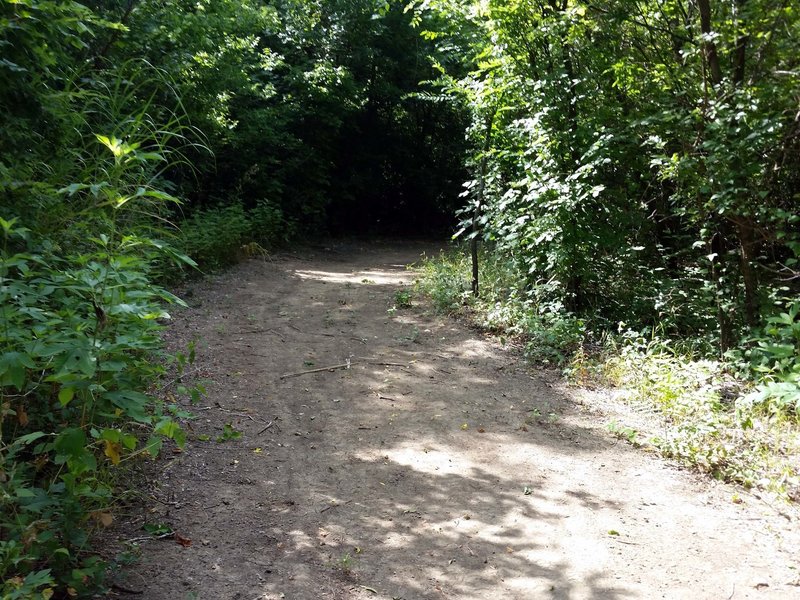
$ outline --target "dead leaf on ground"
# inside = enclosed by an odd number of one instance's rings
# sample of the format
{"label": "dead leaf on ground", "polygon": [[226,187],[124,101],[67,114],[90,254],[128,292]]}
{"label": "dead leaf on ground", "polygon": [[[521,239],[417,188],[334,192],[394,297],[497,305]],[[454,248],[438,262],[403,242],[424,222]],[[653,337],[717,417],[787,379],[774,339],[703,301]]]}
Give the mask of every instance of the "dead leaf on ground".
{"label": "dead leaf on ground", "polygon": [[184,547],[189,547],[192,543],[191,539],[182,536],[176,532],[174,535],[174,538],[177,543]]}
{"label": "dead leaf on ground", "polygon": [[95,511],[89,514],[94,519],[104,527],[109,527],[113,523],[114,519],[113,515],[107,511]]}
{"label": "dead leaf on ground", "polygon": [[116,465],[120,463],[120,454],[122,449],[120,444],[109,440],[104,440],[105,446],[104,450],[104,454],[111,460],[112,464]]}

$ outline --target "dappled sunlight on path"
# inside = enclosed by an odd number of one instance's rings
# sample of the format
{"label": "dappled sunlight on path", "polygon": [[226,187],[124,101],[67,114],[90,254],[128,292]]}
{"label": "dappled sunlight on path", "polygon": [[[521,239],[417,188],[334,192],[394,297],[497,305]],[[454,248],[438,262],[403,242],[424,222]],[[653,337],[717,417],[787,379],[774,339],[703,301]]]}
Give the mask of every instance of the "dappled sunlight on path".
{"label": "dappled sunlight on path", "polygon": [[[189,447],[164,470],[159,495],[179,499],[179,508],[153,508],[194,543],[188,549],[166,544],[148,546],[139,570],[149,583],[147,598],[335,599],[609,599],[692,598],[747,597],[762,572],[760,564],[742,564],[737,547],[756,549],[773,541],[732,519],[753,517],[744,507],[711,503],[690,477],[608,436],[592,411],[572,401],[492,341],[450,320],[432,315],[418,299],[411,308],[397,309],[394,295],[411,284],[414,276],[402,266],[419,258],[421,247],[375,247],[371,253],[349,248],[321,256],[266,264],[253,261],[202,292],[203,305],[181,316],[175,328],[178,341],[196,336],[204,341],[210,379],[208,409],[192,426]],[[241,438],[213,444],[225,422],[242,432]],[[758,597],[786,597],[776,581]]]}

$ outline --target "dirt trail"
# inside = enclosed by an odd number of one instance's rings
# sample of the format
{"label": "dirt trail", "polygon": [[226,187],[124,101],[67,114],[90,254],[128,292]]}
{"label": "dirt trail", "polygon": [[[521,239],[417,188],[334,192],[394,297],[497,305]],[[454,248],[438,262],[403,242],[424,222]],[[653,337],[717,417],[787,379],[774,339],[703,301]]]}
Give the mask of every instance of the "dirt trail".
{"label": "dirt trail", "polygon": [[[201,373],[213,381],[199,408],[185,452],[159,461],[155,504],[142,516],[149,521],[167,523],[192,543],[185,548],[170,538],[143,543],[141,562],[119,580],[148,599],[577,599],[680,598],[693,599],[800,598],[798,521],[779,515],[747,493],[742,504],[731,502],[732,489],[686,473],[612,438],[604,429],[609,419],[586,401],[574,401],[554,382],[536,374],[492,340],[452,320],[434,315],[419,301],[390,315],[395,293],[414,279],[403,266],[436,249],[418,244],[352,244],[266,261],[253,260],[189,292],[193,308],[178,315],[169,335],[173,344],[198,339]],[[279,375],[349,362],[351,367],[285,378]],[[226,422],[243,433],[240,438],[217,443]]]}

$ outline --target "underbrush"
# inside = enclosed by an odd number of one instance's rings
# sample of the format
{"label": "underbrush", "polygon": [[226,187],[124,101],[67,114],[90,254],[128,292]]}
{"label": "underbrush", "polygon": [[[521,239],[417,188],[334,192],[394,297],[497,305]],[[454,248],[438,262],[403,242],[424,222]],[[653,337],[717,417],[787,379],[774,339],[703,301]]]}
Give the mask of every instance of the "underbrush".
{"label": "underbrush", "polygon": [[524,293],[525,283],[513,265],[491,254],[482,255],[479,265],[480,294],[477,298],[472,295],[470,278],[471,268],[470,258],[464,253],[453,252],[425,261],[422,267],[422,276],[417,283],[418,290],[428,296],[438,312],[448,314],[470,313],[476,324],[499,334],[504,341],[508,336],[524,342],[526,357],[536,363],[552,366],[564,366],[591,336],[584,321],[566,312],[562,304],[551,299],[546,285]]}
{"label": "underbrush", "polygon": [[[684,340],[677,342],[654,335],[652,331],[634,332],[622,326],[616,332],[601,331],[566,311],[548,285],[529,286],[511,261],[486,253],[480,260],[481,296],[473,298],[470,288],[470,260],[466,252],[453,252],[425,261],[417,288],[430,297],[437,311],[450,314],[467,314],[478,325],[499,334],[502,340],[512,336],[524,345],[526,358],[537,364],[561,367],[568,378],[579,385],[619,386],[633,408],[655,413],[661,423],[660,432],[645,441],[662,454],[726,481],[769,491],[786,499],[800,501],[800,340],[799,304],[788,302],[787,311],[769,319],[763,333],[741,345],[746,349],[728,353],[724,361],[708,359],[704,340]],[[627,432],[624,438],[641,443],[639,432],[613,423],[613,430]]]}
{"label": "underbrush", "polygon": [[62,160],[51,162],[49,152],[29,158],[23,146],[20,156],[4,156],[0,169],[0,478],[0,599],[27,600],[98,597],[109,567],[91,545],[96,532],[114,523],[119,507],[133,493],[120,486],[120,471],[137,460],[157,457],[164,441],[181,446],[186,436],[178,423],[188,417],[176,396],[197,396],[185,386],[170,395],[158,383],[168,369],[182,371],[194,354],[170,356],[163,351],[159,333],[169,316],[165,309],[181,301],[157,284],[155,267],[171,261],[193,266],[193,261],[163,241],[159,226],[179,200],[165,191],[164,169],[181,162],[181,151],[195,135],[179,111],[153,108],[151,87],[163,83],[163,75],[140,63],[120,64],[115,81],[79,92],[54,93],[49,119],[64,126],[64,135],[58,146]]}
{"label": "underbrush", "polygon": [[0,300],[2,304],[2,358],[0,362],[0,569],[2,598],[82,597],[95,591],[102,581],[106,565],[89,549],[93,530],[110,525],[118,493],[113,484],[113,469],[138,456],[157,456],[164,437],[184,441],[177,419],[185,416],[175,404],[166,403],[148,389],[162,374],[170,358],[161,354],[159,320],[169,317],[162,306],[180,301],[149,281],[146,257],[141,255],[142,240],[130,235],[115,240],[104,234],[92,239],[84,252],[55,254],[45,239],[41,241],[14,220],[0,220],[5,241],[0,262]]}
{"label": "underbrush", "polygon": [[[662,454],[721,479],[772,492],[784,498],[800,501],[800,431],[796,412],[777,409],[753,390],[753,382],[736,376],[731,364],[677,353],[663,340],[647,340],[629,335],[625,340],[608,348],[602,357],[594,358],[603,383],[623,388],[626,400],[635,408],[655,409],[661,417],[662,431],[646,440]],[[578,384],[583,382],[577,360],[568,371]]]}
{"label": "underbrush", "polygon": [[293,227],[286,220],[278,207],[266,201],[259,201],[254,208],[246,209],[241,202],[196,210],[190,216],[180,223],[180,229],[176,243],[183,252],[197,262],[201,270],[213,270],[234,264],[243,258],[266,253],[268,249],[288,241],[293,234]]}

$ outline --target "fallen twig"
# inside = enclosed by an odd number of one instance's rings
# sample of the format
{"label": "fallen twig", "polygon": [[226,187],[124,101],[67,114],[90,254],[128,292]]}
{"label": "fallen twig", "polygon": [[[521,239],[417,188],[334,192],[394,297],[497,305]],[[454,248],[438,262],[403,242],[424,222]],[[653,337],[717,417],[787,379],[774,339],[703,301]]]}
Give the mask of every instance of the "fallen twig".
{"label": "fallen twig", "polygon": [[272,421],[271,421],[262,429],[256,434],[259,435],[265,432],[266,431],[275,424],[274,420]]}
{"label": "fallen twig", "polygon": [[118,583],[115,582],[110,584],[111,588],[120,592],[131,595],[141,595],[144,593],[143,590],[128,588]]}
{"label": "fallen twig", "polygon": [[640,545],[640,544],[633,542],[623,540],[619,539],[616,537],[614,537],[613,540],[619,543],[630,545],[634,545],[636,546]]}
{"label": "fallen twig", "polygon": [[[257,419],[251,415],[246,413],[242,413],[229,410],[222,407],[217,407],[222,411],[232,415],[247,418],[252,421],[256,421]],[[263,418],[259,417],[261,422],[265,422]]]}
{"label": "fallen twig", "polygon": [[245,330],[233,333],[236,335],[257,334],[264,333],[270,333],[278,337],[282,342],[286,341],[281,333],[271,328],[266,329],[252,330]]}
{"label": "fallen twig", "polygon": [[292,329],[300,333],[307,335],[313,335],[329,337],[340,337],[336,334],[333,334],[321,332],[310,332],[304,331],[295,326],[291,324],[286,325]]}
{"label": "fallen twig", "polygon": [[397,401],[397,399],[395,398],[382,395],[381,396],[379,393],[378,398],[384,400]]}
{"label": "fallen twig", "polygon": [[186,376],[192,375],[200,371],[202,367],[198,367],[183,373],[179,375],[173,379],[164,384],[158,389],[156,393],[160,393],[164,391],[170,387],[174,384],[181,381]]}
{"label": "fallen twig", "polygon": [[350,503],[353,500],[349,500],[342,503],[340,503],[332,504],[323,508],[318,512],[323,513],[330,509],[339,507]]}
{"label": "fallen twig", "polygon": [[283,379],[300,376],[308,374],[326,371],[332,371],[338,369],[349,369],[351,365],[349,360],[345,363],[302,371],[284,374],[278,378]]}
{"label": "fallen twig", "polygon": [[180,507],[182,503],[175,501],[171,501],[163,500],[159,498],[153,494],[152,495],[151,493],[150,498],[155,501],[168,506]]}
{"label": "fallen twig", "polygon": [[170,531],[170,532],[157,535],[151,535],[138,537],[129,539],[124,542],[126,544],[133,543],[137,543],[141,541],[146,541],[163,539],[175,536],[174,532]]}

